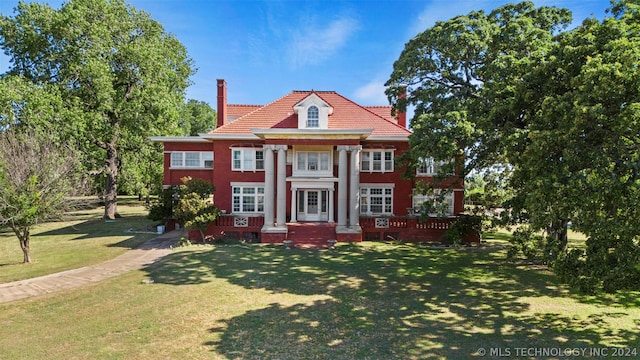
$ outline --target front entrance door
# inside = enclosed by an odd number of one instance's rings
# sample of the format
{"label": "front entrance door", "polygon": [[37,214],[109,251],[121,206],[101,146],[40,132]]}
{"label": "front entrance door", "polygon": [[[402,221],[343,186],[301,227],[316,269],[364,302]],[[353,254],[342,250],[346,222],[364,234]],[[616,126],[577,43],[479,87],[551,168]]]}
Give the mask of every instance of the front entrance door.
{"label": "front entrance door", "polygon": [[297,218],[301,221],[328,221],[328,211],[327,207],[328,197],[328,191],[324,190],[298,190],[298,211]]}

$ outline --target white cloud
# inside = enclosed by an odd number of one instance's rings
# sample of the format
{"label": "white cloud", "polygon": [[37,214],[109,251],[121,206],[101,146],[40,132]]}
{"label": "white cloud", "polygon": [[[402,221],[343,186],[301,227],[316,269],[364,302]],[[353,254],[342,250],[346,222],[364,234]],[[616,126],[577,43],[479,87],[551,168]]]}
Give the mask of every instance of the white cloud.
{"label": "white cloud", "polygon": [[384,92],[385,90],[384,81],[374,80],[355,90],[354,95],[354,100],[360,104],[365,105],[388,105],[389,103],[388,99]]}
{"label": "white cloud", "polygon": [[358,24],[356,20],[350,17],[345,16],[337,19],[329,23],[324,27],[315,26],[313,22],[309,23],[299,31],[293,32],[287,52],[292,66],[298,68],[308,65],[315,65],[321,63],[333,55],[346,44],[348,39],[358,28]]}

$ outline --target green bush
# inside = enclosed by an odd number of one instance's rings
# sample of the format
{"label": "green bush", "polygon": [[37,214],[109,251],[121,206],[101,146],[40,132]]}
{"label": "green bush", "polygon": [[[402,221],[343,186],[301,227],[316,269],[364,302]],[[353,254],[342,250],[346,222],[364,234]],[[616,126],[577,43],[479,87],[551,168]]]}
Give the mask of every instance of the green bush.
{"label": "green bush", "polygon": [[507,253],[507,258],[512,261],[522,256],[530,261],[534,261],[546,264],[553,264],[557,257],[556,251],[557,247],[557,241],[553,238],[549,236],[545,237],[540,234],[535,233],[530,227],[526,226],[515,230],[510,241],[511,245]]}
{"label": "green bush", "polygon": [[158,196],[157,200],[151,203],[148,207],[149,213],[147,217],[152,220],[165,222],[172,218],[173,214],[173,206],[175,205],[174,194],[174,190],[170,188],[166,189],[163,189],[161,193]]}
{"label": "green bush", "polygon": [[459,245],[464,239],[468,234],[475,232],[480,233],[482,229],[482,217],[473,215],[460,215],[450,226],[445,233],[446,238],[454,245]]}
{"label": "green bush", "polygon": [[560,254],[554,266],[554,270],[560,279],[583,293],[592,294],[600,290],[610,293],[620,290],[640,288],[640,248],[632,241],[624,241],[619,239],[612,238],[608,239],[588,239],[586,251],[576,249]]}

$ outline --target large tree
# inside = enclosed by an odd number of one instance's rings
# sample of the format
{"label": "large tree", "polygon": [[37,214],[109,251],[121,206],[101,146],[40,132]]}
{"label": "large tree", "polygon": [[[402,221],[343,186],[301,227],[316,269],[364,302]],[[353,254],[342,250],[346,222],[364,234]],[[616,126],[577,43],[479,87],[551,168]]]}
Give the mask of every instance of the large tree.
{"label": "large tree", "polygon": [[182,119],[183,123],[183,127],[186,131],[187,135],[196,136],[201,133],[206,133],[211,130],[215,129],[217,121],[217,113],[207,102],[190,99],[184,104]]}
{"label": "large tree", "polygon": [[70,147],[64,144],[57,144],[45,134],[29,131],[19,132],[13,129],[0,133],[0,226],[6,226],[12,229],[19,241],[23,254],[23,261],[27,263],[31,262],[30,249],[30,234],[32,226],[40,222],[57,218],[67,210],[69,202],[68,196],[77,190],[77,164],[76,157]]}
{"label": "large tree", "polygon": [[[414,163],[420,158],[433,157],[437,162],[455,158],[462,178],[474,170],[481,170],[495,166],[508,168],[510,164],[509,156],[521,132],[526,126],[526,115],[528,99],[518,96],[517,92],[524,76],[530,71],[531,65],[543,59],[554,45],[554,34],[571,22],[569,10],[552,7],[536,7],[530,2],[504,5],[488,13],[477,11],[437,23],[408,42],[394,66],[393,72],[387,83],[387,93],[396,110],[403,111],[409,105],[415,105],[415,115],[411,122],[413,133],[410,138],[411,151],[409,160]],[[442,167],[443,175],[450,172],[452,168]]]}
{"label": "large tree", "polygon": [[601,22],[587,18],[580,27],[559,36],[556,45],[545,60],[535,65],[519,91],[534,104],[528,118],[528,126],[522,150],[512,157],[514,163],[519,164],[514,173],[514,181],[523,210],[536,214],[539,225],[551,222],[555,218],[572,218],[574,227],[588,235],[586,252],[578,251],[567,257],[562,256],[559,264],[564,278],[588,291],[600,287],[610,291],[625,288],[637,288],[640,284],[640,71],[640,5],[631,1],[617,1],[612,3],[612,15]]}
{"label": "large tree", "polygon": [[[635,1],[612,1],[613,16],[600,21],[589,19],[572,31],[559,31],[571,19],[567,10],[546,7],[536,8],[529,2],[501,7],[488,14],[476,12],[437,24],[410,41],[394,66],[394,71],[387,85],[390,98],[401,109],[408,104],[416,104],[412,140],[414,157],[432,156],[443,159],[456,155],[466,155],[466,164],[461,164],[464,172],[502,163],[510,174],[508,183],[514,195],[508,203],[512,220],[526,221],[535,229],[545,229],[554,239],[558,251],[566,248],[566,224],[570,221],[588,236],[586,256],[573,256],[564,269],[579,266],[593,271],[573,272],[569,277],[590,279],[591,284],[610,286],[608,290],[636,286],[640,279],[638,237],[640,228],[638,171],[640,143],[640,128],[638,120],[640,81],[640,46],[639,7]],[[408,84],[409,95],[402,99],[403,84]]]}
{"label": "large tree", "polygon": [[69,124],[67,119],[55,125],[77,140],[92,157],[84,162],[97,166],[92,173],[104,175],[105,218],[114,219],[117,215],[117,183],[121,151],[138,151],[140,139],[149,135],[178,133],[178,119],[189,77],[193,73],[192,64],[183,45],[147,14],[128,5],[122,0],[71,0],[56,10],[45,4],[19,2],[14,17],[0,16],[0,46],[11,59],[10,75],[20,75],[36,84],[53,84],[58,88],[67,106],[82,114]]}

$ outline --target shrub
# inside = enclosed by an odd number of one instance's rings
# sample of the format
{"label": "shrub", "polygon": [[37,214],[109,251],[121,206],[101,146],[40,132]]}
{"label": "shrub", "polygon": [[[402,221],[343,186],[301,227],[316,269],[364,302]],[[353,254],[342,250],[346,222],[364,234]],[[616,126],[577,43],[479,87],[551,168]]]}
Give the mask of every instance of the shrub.
{"label": "shrub", "polygon": [[446,238],[454,245],[459,245],[464,239],[468,234],[475,232],[480,233],[482,229],[482,217],[473,215],[460,215],[450,226],[445,233]]}
{"label": "shrub", "polygon": [[507,258],[512,261],[516,259],[520,256],[525,256],[523,257],[530,261],[536,261],[545,264],[553,264],[557,257],[556,248],[557,250],[557,241],[553,238],[549,236],[545,237],[540,234],[535,233],[530,227],[526,226],[515,230],[510,241],[511,245],[507,253]]}

